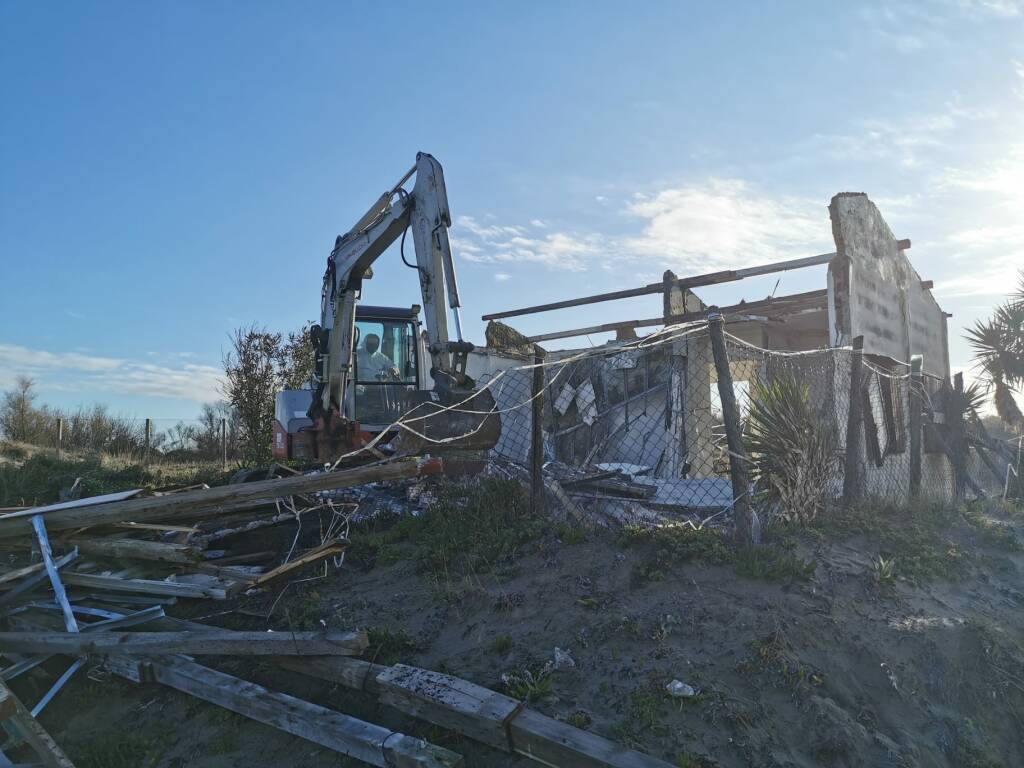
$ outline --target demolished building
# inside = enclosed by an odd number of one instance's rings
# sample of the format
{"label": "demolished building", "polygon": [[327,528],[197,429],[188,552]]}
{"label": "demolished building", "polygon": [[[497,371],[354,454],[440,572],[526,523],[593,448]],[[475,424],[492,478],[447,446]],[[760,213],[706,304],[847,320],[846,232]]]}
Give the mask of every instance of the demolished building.
{"label": "demolished building", "polygon": [[[806,386],[811,407],[836,435],[837,462],[826,492],[835,498],[843,494],[845,473],[858,472],[857,483],[865,494],[896,500],[909,496],[911,479],[930,494],[949,498],[961,488],[949,451],[945,419],[956,384],[950,377],[947,317],[907,256],[911,241],[898,239],[865,193],[839,193],[829,205],[835,252],[756,267],[681,278],[666,271],[663,283],[487,315],[490,342],[502,342],[475,355],[473,374],[491,385],[503,417],[502,437],[492,455],[524,464],[530,456],[531,408],[522,405],[543,394],[542,427],[546,462],[569,486],[569,496],[597,504],[627,497],[646,509],[712,513],[728,508],[738,495],[729,480],[729,454],[719,399],[718,378],[706,321],[711,312],[724,316],[728,341],[728,368],[735,396],[745,417],[760,385],[786,374]],[[500,319],[659,292],[663,298],[663,316],[522,337],[513,345],[496,332]],[[827,282],[818,290],[710,308],[694,291],[702,286],[827,264]],[[529,365],[529,346],[600,332],[615,332],[616,339],[600,347],[546,353],[544,393],[537,393]],[[914,386],[927,414],[921,460],[911,460],[911,391]],[[911,359],[921,359],[920,379],[911,379]],[[660,329],[638,337],[638,328]],[[857,433],[852,442],[848,433],[855,420]],[[577,484],[580,475],[599,479]],[[972,460],[966,453],[961,475]]]}

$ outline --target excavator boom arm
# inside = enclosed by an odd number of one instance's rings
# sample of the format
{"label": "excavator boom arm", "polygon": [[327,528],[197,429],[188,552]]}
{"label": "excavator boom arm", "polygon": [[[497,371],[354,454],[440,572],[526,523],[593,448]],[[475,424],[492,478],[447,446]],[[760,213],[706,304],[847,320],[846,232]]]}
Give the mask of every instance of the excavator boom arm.
{"label": "excavator boom arm", "polygon": [[[356,305],[364,278],[369,277],[371,264],[410,228],[414,246],[434,378],[448,380],[454,375],[445,298],[454,315],[459,346],[463,347],[458,311],[460,301],[448,233],[451,221],[442,169],[438,161],[428,154],[419,152],[415,166],[392,189],[381,196],[348,233],[338,238],[328,260],[322,295],[320,329],[316,334],[318,361],[314,382],[318,400],[313,403],[326,413],[334,409],[341,411],[352,373]],[[416,179],[412,192],[407,192],[402,186],[415,173]]]}

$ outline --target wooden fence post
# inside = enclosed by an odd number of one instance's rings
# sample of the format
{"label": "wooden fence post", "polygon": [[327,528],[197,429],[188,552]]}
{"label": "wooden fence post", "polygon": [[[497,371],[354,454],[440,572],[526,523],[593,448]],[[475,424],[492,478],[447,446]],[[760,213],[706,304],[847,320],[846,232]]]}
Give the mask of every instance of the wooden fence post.
{"label": "wooden fence post", "polygon": [[922,466],[922,415],[924,403],[923,398],[923,378],[922,374],[923,358],[919,355],[913,355],[911,359],[908,406],[909,410],[909,429],[910,433],[909,446],[910,450],[909,489],[910,498],[915,499],[919,497],[920,493]]}
{"label": "wooden fence post", "polygon": [[862,415],[863,400],[861,394],[862,380],[861,376],[863,357],[863,335],[852,339],[852,349],[848,415],[846,435],[843,493],[843,503],[847,509],[859,500],[861,492],[860,473],[860,463],[862,428]]}
{"label": "wooden fence post", "polygon": [[56,448],[57,459],[59,462],[62,458],[63,446],[64,418],[58,418],[57,425]]}
{"label": "wooden fence post", "polygon": [[957,499],[963,498],[965,494],[966,457],[965,453],[964,398],[964,382],[962,373],[957,373],[953,379],[953,386],[954,392],[950,400],[950,406],[947,410],[947,428],[950,440],[949,445],[952,450],[951,458],[953,463],[955,495]]}
{"label": "wooden fence post", "polygon": [[740,413],[735,395],[724,332],[724,318],[719,312],[708,315],[708,324],[717,376],[720,397],[729,453],[730,475],[734,500],[735,538],[740,545],[748,546],[753,543],[753,527],[748,459],[743,441]]}
{"label": "wooden fence post", "polygon": [[152,420],[146,417],[145,422],[144,451],[144,463],[148,464],[150,460],[150,456],[152,440]]}
{"label": "wooden fence post", "polygon": [[542,364],[545,357],[544,350],[538,345],[534,345],[534,365],[532,381],[530,467],[531,486],[530,491],[530,506],[532,516],[546,515],[546,493],[543,473],[544,457],[543,434],[543,412],[545,381],[545,372]]}
{"label": "wooden fence post", "polygon": [[222,418],[220,427],[221,437],[222,459],[222,468],[225,472],[227,470],[228,462],[227,437],[227,422],[226,418]]}

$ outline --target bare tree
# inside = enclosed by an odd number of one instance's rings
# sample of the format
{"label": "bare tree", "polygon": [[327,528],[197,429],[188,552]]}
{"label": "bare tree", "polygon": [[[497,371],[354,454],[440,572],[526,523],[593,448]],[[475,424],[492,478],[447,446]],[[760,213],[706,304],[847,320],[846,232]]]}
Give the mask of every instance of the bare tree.
{"label": "bare tree", "polygon": [[26,376],[18,376],[14,388],[5,393],[0,408],[0,429],[6,438],[13,441],[32,442],[36,437],[41,425],[38,410],[33,406],[37,396],[34,390],[35,384],[34,380]]}

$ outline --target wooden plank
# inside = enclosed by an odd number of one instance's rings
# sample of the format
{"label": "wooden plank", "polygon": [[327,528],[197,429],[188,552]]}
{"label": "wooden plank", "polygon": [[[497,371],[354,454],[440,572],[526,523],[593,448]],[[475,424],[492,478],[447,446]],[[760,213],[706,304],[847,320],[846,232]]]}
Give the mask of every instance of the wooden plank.
{"label": "wooden plank", "polygon": [[193,534],[199,532],[199,529],[192,526],[152,523],[121,522],[123,523],[116,523],[114,527],[138,530],[148,530],[160,532],[173,532]]}
{"label": "wooden plank", "polygon": [[0,721],[7,720],[17,712],[17,708],[11,692],[6,687],[0,686]]}
{"label": "wooden plank", "polygon": [[29,712],[13,693],[0,681],[0,692],[6,698],[13,702],[15,712],[9,719],[14,723],[23,739],[33,748],[46,768],[74,768],[74,764],[67,757],[49,734]]}
{"label": "wooden plank", "polygon": [[459,678],[403,665],[388,668],[349,658],[315,659],[279,659],[280,664],[291,670],[377,695],[385,702],[401,711],[474,738],[506,752],[512,751],[547,765],[580,768],[671,768],[670,764],[540,714],[513,699]]}
{"label": "wooden plank", "polygon": [[84,554],[104,558],[154,561],[176,563],[195,563],[201,559],[201,550],[193,546],[181,544],[155,542],[131,539],[76,536],[68,540]]}
{"label": "wooden plank", "polygon": [[[81,626],[81,632],[87,632],[101,631],[139,625],[164,618],[164,612],[161,606],[154,606],[149,608],[126,615],[117,615],[113,617]],[[51,658],[52,654],[41,654],[23,659],[0,671],[0,680],[10,680],[39,665]]]}
{"label": "wooden plank", "polygon": [[[404,459],[338,471],[218,487],[153,498],[132,499],[82,508],[59,509],[45,513],[49,531],[74,529],[84,526],[108,525],[126,521],[137,522],[190,519],[204,515],[216,515],[228,504],[254,499],[283,497],[298,494],[351,487],[379,481],[391,481],[442,473],[443,465],[439,458],[424,459]],[[25,511],[0,516],[0,538],[22,535],[31,529]]]}
{"label": "wooden plank", "polygon": [[269,725],[337,752],[381,768],[392,766],[427,768],[442,768],[461,765],[462,759],[460,755],[429,743],[302,700],[226,674],[180,658],[173,658],[163,661],[149,661],[134,665],[122,663],[111,668],[115,673],[136,681],[159,683],[220,706],[259,722]]}
{"label": "wooden plank", "polygon": [[194,584],[154,580],[130,579],[111,576],[68,571],[62,577],[66,584],[88,588],[116,592],[143,593],[141,594],[202,599],[211,599],[222,600],[227,599],[228,593],[226,589]]}
{"label": "wooden plank", "polygon": [[10,517],[31,516],[37,514],[47,514],[55,511],[81,508],[126,500],[141,493],[143,489],[135,489],[131,490],[70,500],[48,505],[32,507],[6,514],[2,517]]}
{"label": "wooden plank", "polygon": [[827,290],[818,290],[804,293],[772,298],[751,302],[742,302],[738,304],[717,308],[712,307],[696,312],[691,312],[669,317],[662,316],[630,321],[617,322],[563,331],[554,332],[528,337],[529,342],[541,342],[590,334],[698,321],[704,319],[710,311],[730,315],[741,314],[790,312],[821,304],[827,299]]}
{"label": "wooden plank", "polygon": [[377,680],[377,676],[389,668],[387,666],[348,657],[294,657],[282,656],[273,660],[278,666],[312,677],[340,684],[348,688],[367,692],[375,696],[379,695],[381,687]]}
{"label": "wooden plank", "polygon": [[25,566],[0,574],[0,589],[7,589],[13,582],[41,571],[45,568],[44,563],[40,562]]}
{"label": "wooden plank", "polygon": [[[686,289],[740,280],[749,277],[775,273],[826,264],[837,255],[833,252],[809,257],[766,264],[738,270],[730,270],[704,274],[675,280],[674,285],[682,289]],[[482,315],[482,320],[495,320],[591,304],[665,292],[665,281],[636,288],[616,291],[534,306]]]}
{"label": "wooden plank", "polygon": [[[64,617],[67,632],[78,632],[78,626],[54,561],[52,550],[42,515],[34,515],[31,519],[31,523],[36,535],[46,571],[53,589],[56,603],[60,606]],[[34,710],[33,715],[38,714]]]}
{"label": "wooden plank", "polygon": [[[48,574],[44,569],[30,576],[12,588],[0,597],[0,607],[14,604],[31,592],[48,578]],[[78,549],[73,549],[72,551],[55,560],[53,564],[58,571],[78,557]]]}
{"label": "wooden plank", "polygon": [[522,708],[521,702],[459,678],[432,671],[400,664],[386,669],[377,676],[381,701],[398,709],[506,752],[512,752],[506,725]]}
{"label": "wooden plank", "polygon": [[166,655],[171,654],[260,656],[264,655],[327,656],[361,654],[368,644],[366,632],[317,631],[311,632],[276,632],[212,630],[201,632],[117,632],[105,631],[92,633],[40,632],[0,632],[0,647],[6,652],[63,654],[67,655],[100,654]]}
{"label": "wooden plank", "polygon": [[672,764],[628,748],[622,745],[586,731],[578,729],[529,709],[525,709],[509,723],[510,736],[515,752],[534,760],[552,766],[571,766],[575,768],[671,768]]}
{"label": "wooden plank", "polygon": [[344,539],[332,539],[289,562],[281,565],[254,579],[250,584],[251,588],[263,587],[270,583],[299,570],[309,565],[334,555],[339,555],[343,553],[348,545],[348,541]]}

